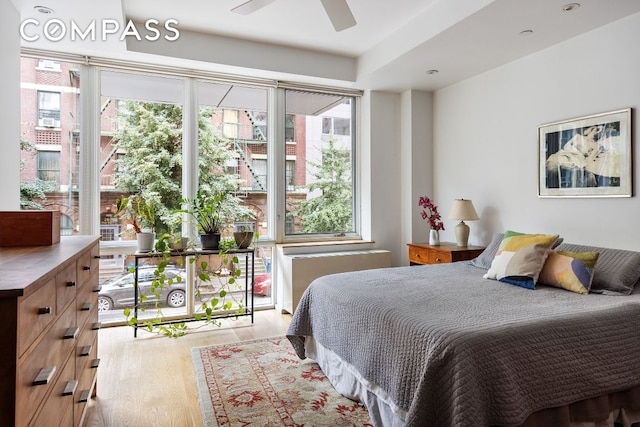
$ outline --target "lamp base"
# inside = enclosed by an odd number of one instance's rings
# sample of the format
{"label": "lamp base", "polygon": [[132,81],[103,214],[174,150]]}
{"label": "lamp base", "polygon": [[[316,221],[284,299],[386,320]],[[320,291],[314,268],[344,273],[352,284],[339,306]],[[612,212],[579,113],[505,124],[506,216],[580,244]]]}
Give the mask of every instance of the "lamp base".
{"label": "lamp base", "polygon": [[468,240],[470,227],[462,221],[456,225],[455,230],[456,240],[457,242],[457,246],[464,246],[464,247],[468,246]]}

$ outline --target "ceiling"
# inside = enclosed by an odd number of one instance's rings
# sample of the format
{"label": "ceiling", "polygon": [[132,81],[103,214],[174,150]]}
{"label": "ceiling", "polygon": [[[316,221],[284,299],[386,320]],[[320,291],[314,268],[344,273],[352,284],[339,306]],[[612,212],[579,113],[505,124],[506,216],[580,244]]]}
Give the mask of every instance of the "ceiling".
{"label": "ceiling", "polygon": [[[41,37],[35,42],[22,41],[23,47],[54,50],[87,55],[137,60],[266,78],[293,80],[309,83],[327,83],[354,88],[399,91],[410,89],[436,90],[559,43],[640,11],[640,0],[578,0],[581,6],[569,12],[562,11],[567,0],[347,0],[358,25],[340,32],[334,30],[322,7],[320,0],[279,0],[249,15],[239,15],[230,11],[245,0],[105,0],[97,1],[75,0],[11,0],[21,13],[21,20],[33,18],[43,22],[54,17],[69,25],[72,20],[84,29],[91,20],[116,19],[123,27],[130,20],[140,23],[152,18],[163,22],[174,18],[181,33],[235,42],[233,50],[241,53],[246,45],[246,56],[258,56],[259,48],[277,48],[302,62],[315,56],[322,60],[321,66],[311,63],[305,68],[292,63],[268,67],[266,59],[251,61],[238,55],[218,60],[202,53],[202,57],[182,54],[184,47],[168,46],[160,56],[122,41],[116,36],[101,40],[64,40],[53,42]],[[351,71],[344,74],[310,70],[333,67],[332,62]],[[33,6],[47,6],[55,11],[49,15],[41,15]],[[526,30],[532,31],[527,35],[519,35]],[[427,70],[439,70],[430,75]]]}

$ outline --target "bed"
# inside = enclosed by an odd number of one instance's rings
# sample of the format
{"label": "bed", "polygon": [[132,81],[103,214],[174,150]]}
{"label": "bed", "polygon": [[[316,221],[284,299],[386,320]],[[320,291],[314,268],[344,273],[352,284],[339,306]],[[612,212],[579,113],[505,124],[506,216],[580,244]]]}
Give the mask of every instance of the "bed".
{"label": "bed", "polygon": [[293,316],[287,335],[299,357],[315,359],[339,392],[366,405],[375,426],[593,426],[632,425],[640,420],[640,290],[634,287],[640,277],[640,252],[562,244],[553,249],[559,253],[597,251],[599,255],[591,279],[593,283],[589,293],[582,294],[538,283],[533,290],[485,278],[504,236],[496,235],[483,254],[475,260],[448,264],[387,268],[329,275],[315,280],[305,292]]}

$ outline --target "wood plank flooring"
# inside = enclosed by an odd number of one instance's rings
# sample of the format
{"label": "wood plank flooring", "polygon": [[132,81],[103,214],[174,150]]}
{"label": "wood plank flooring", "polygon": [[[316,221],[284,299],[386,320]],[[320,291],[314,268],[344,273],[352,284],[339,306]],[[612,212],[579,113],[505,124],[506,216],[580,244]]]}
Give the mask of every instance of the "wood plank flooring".
{"label": "wood plank flooring", "polygon": [[207,325],[178,339],[167,338],[139,330],[137,339],[133,337],[133,330],[129,327],[113,327],[100,329],[98,351],[101,361],[98,370],[97,395],[89,404],[83,427],[203,427],[190,348],[267,337],[285,335],[292,316],[272,310],[256,311],[253,325],[248,317],[235,320],[225,319],[221,327]]}

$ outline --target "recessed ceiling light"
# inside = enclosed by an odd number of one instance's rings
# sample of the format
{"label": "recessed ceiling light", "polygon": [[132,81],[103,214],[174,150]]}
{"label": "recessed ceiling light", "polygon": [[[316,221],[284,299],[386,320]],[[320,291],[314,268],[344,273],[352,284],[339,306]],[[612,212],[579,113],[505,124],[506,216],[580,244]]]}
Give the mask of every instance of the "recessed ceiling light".
{"label": "recessed ceiling light", "polygon": [[34,9],[39,12],[45,14],[51,14],[54,12],[53,9],[50,8],[45,6],[35,6]]}
{"label": "recessed ceiling light", "polygon": [[524,30],[519,33],[520,36],[528,36],[532,34],[533,34],[533,30]]}
{"label": "recessed ceiling light", "polygon": [[578,3],[570,3],[568,4],[567,4],[562,7],[562,11],[567,12],[572,11],[578,9],[581,5]]}
{"label": "recessed ceiling light", "polygon": [[436,69],[431,69],[426,71],[426,74],[430,75],[437,74],[439,71]]}

